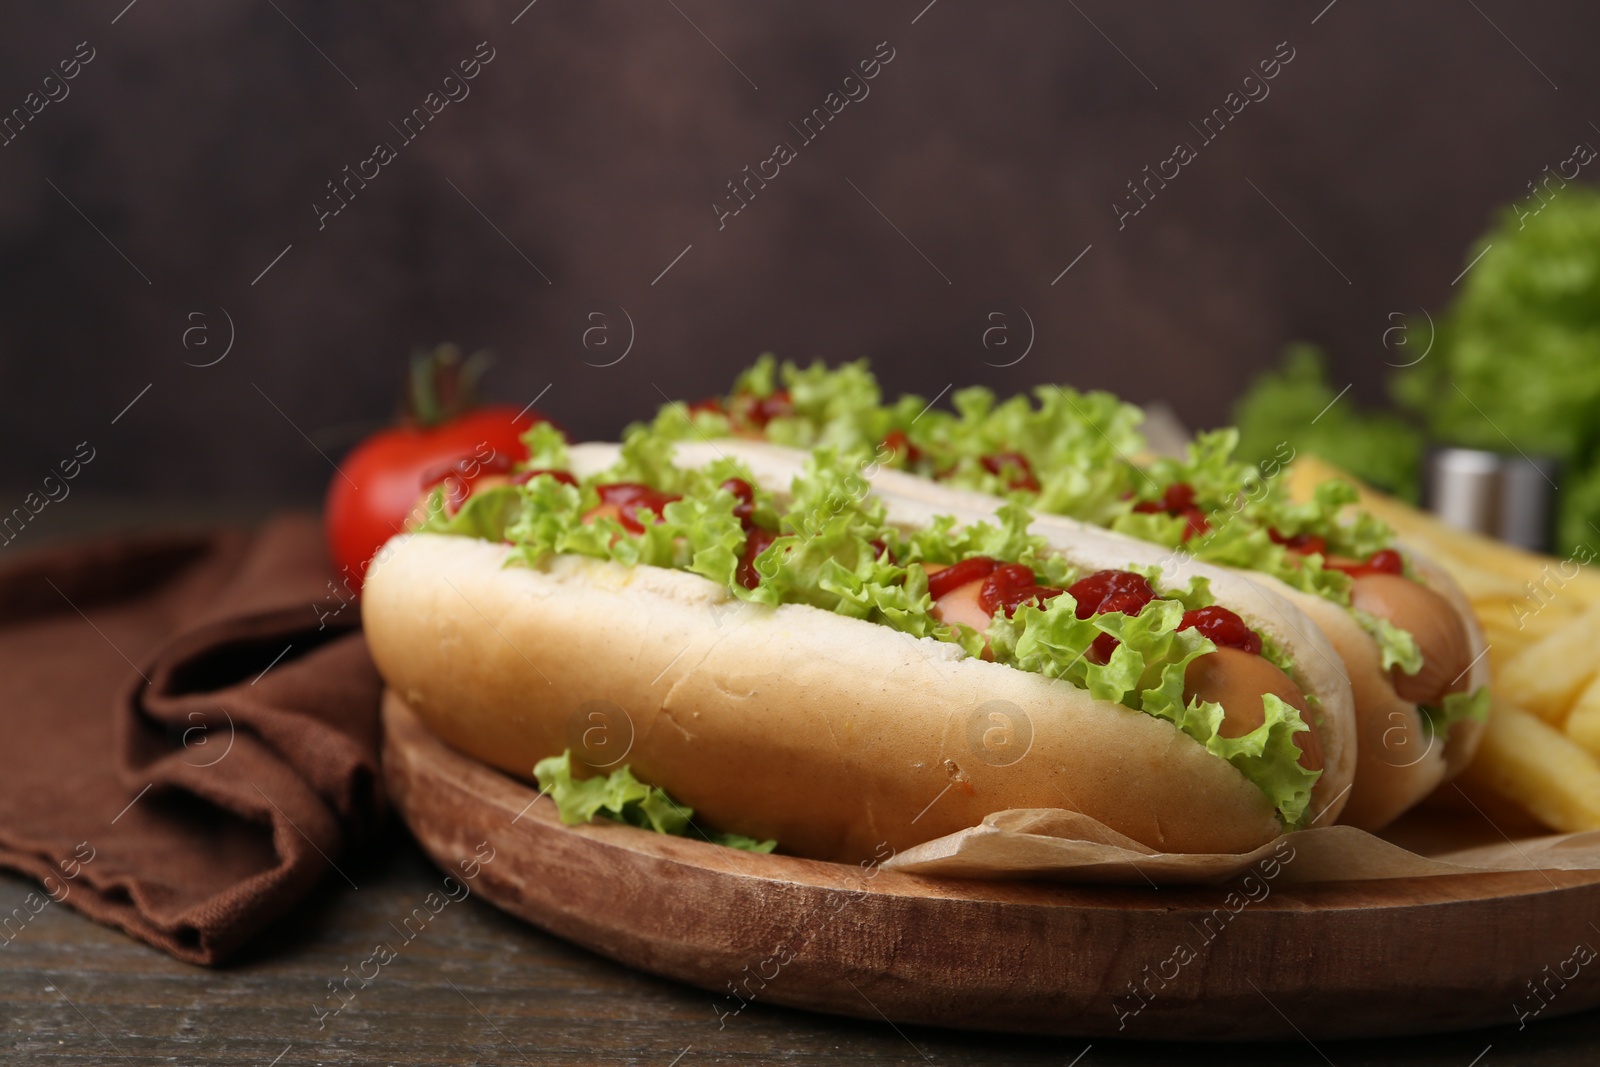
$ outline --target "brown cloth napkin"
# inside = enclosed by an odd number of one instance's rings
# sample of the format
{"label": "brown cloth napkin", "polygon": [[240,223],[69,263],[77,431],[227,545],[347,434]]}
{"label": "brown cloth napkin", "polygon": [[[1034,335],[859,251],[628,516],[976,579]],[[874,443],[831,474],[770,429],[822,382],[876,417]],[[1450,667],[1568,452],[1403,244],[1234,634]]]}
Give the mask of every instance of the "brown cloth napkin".
{"label": "brown cloth napkin", "polygon": [[328,569],[319,526],[308,517],[287,517],[252,534],[236,531],[132,538],[44,550],[0,560],[0,865],[41,879],[41,891],[1,905],[0,954],[49,898],[141,938],[183,960],[213,965],[309,892],[348,847],[372,836],[384,809],[377,761],[380,682],[358,630],[359,610]]}

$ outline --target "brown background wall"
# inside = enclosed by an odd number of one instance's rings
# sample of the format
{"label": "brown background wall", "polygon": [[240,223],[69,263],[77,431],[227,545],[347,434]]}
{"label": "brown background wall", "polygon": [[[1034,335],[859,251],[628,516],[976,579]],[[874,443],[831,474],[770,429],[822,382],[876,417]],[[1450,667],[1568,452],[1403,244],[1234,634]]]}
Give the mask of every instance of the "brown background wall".
{"label": "brown background wall", "polygon": [[[1358,398],[1381,399],[1389,312],[1440,307],[1489,213],[1596,131],[1594,40],[1600,17],[1582,3],[1439,2],[979,3],[968,0],[754,4],[698,0],[315,4],[301,0],[99,0],[11,8],[0,36],[0,108],[12,109],[84,40],[95,57],[0,155],[0,484],[20,495],[85,438],[97,449],[78,491],[224,499],[314,499],[330,471],[298,428],[334,457],[392,408],[400,358],[416,343],[450,339],[500,353],[488,391],[518,405],[534,398],[581,436],[608,436],[662,400],[716,391],[759,351],[836,360],[869,355],[890,389],[936,393],[948,382],[1017,389],[1048,378],[1166,400],[1197,425],[1222,420],[1245,381],[1297,337],[1325,344]],[[495,58],[340,214],[317,227],[326,182],[355,164],[484,40]],[[895,57],[811,145],[790,130],[885,40]],[[1295,57],[1210,145],[1191,129],[1283,42]],[[783,139],[799,156],[721,231],[711,204]],[[1111,205],[1183,139],[1199,156],[1120,232]],[[992,311],[1006,314],[1012,347],[984,349]],[[584,329],[609,321],[611,348],[583,347]],[[1023,309],[1037,334],[1027,358],[1007,369],[1028,338]]]}

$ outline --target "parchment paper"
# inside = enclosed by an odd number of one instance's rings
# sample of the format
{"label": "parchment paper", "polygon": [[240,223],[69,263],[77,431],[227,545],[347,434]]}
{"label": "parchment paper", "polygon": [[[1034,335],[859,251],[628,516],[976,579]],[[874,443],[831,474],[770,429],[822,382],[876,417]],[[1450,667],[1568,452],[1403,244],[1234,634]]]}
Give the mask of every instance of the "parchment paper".
{"label": "parchment paper", "polygon": [[884,862],[884,868],[931,876],[973,878],[1020,878],[1131,885],[1218,884],[1267,865],[1278,882],[1306,883],[1492,873],[1519,870],[1600,870],[1600,831],[1568,834],[1528,833],[1533,824],[1515,815],[1493,814],[1470,802],[1430,804],[1409,814],[1380,836],[1344,825],[1288,833],[1246,854],[1180,854],[1155,852],[1081,813],[1062,809],[1017,809],[991,814],[981,825],[904,850]]}

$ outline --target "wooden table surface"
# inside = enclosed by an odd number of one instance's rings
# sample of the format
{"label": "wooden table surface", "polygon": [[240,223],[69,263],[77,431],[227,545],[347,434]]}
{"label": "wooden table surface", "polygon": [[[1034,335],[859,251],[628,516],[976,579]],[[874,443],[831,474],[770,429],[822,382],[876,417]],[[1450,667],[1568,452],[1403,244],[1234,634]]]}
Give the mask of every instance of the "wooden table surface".
{"label": "wooden table surface", "polygon": [[[402,828],[396,828],[363,860],[344,866],[359,889],[333,876],[308,902],[280,921],[233,965],[214,971],[184,964],[56,904],[48,905],[0,954],[0,1062],[7,1064],[367,1064],[626,1064],[692,1067],[698,1064],[790,1063],[824,1065],[859,1063],[1029,1065],[1263,1064],[1281,1067],[1402,1063],[1430,1067],[1594,1064],[1600,1057],[1600,1013],[1535,1020],[1527,1026],[1401,1040],[1209,1046],[1030,1038],[953,1032],[833,1018],[754,1004],[719,1030],[713,995],[628,970],[525,925],[472,898],[448,906],[338,1014],[319,1019],[317,1008],[331,1005],[329,984],[354,969],[442,879]],[[25,879],[0,874],[0,910],[9,911],[34,887]]]}
{"label": "wooden table surface", "polygon": [[[226,968],[210,970],[185,964],[51,903],[0,949],[0,1064],[224,1064],[286,1067],[317,1064],[632,1064],[668,1067],[718,1063],[1021,1065],[1096,1067],[1185,1063],[1284,1067],[1404,1063],[1424,1067],[1585,1067],[1600,1062],[1600,1011],[1562,1018],[1547,1013],[1518,1031],[1510,1004],[1481,1031],[1398,1040],[1207,1046],[1033,1038],[953,1032],[828,1017],[754,1003],[720,1030],[710,994],[629,970],[508,917],[474,897],[447,906],[339,1014],[318,1019],[330,1003],[330,984],[353,972],[442,879],[402,827],[395,826],[361,856],[340,861],[359,889],[334,875]],[[47,540],[121,527],[149,514],[145,506],[94,510],[85,506]],[[25,879],[0,872],[0,914],[7,914],[37,887]]]}

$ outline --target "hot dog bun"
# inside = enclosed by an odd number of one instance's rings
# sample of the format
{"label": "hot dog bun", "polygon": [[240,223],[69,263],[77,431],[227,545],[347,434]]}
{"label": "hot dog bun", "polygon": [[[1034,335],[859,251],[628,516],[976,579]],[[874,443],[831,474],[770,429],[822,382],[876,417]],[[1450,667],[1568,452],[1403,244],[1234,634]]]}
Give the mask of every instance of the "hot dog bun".
{"label": "hot dog bun", "polygon": [[[1380,830],[1469,764],[1484,730],[1482,722],[1457,720],[1443,742],[1429,729],[1418,706],[1398,695],[1382,663],[1377,643],[1344,608],[1323,598],[1294,589],[1269,575],[1222,569],[1238,580],[1216,588],[1237,596],[1239,580],[1252,590],[1291,602],[1325,635],[1340,660],[1338,672],[1353,692],[1358,745],[1354,782],[1340,821],[1368,830]],[[974,513],[998,506],[999,500],[986,494],[943,486],[904,472],[880,469],[864,472],[878,495],[909,501],[930,513],[941,510]],[[1490,672],[1483,633],[1461,588],[1444,570],[1416,551],[1401,545],[1403,553],[1426,586],[1447,600],[1465,625],[1473,658],[1467,681],[1471,689],[1488,684]],[[684,462],[703,461],[716,449],[735,456],[762,477],[780,481],[797,460],[792,450],[758,441],[738,440],[680,445]],[[1049,536],[1055,530],[1066,543],[1108,532],[1063,516],[1040,515],[1034,531]],[[1139,542],[1157,560],[1172,560],[1171,550]],[[1174,573],[1174,581],[1196,571],[1192,562]]]}
{"label": "hot dog bun", "polygon": [[[507,564],[510,546],[459,536],[415,533],[391,541],[369,571],[362,604],[368,644],[387,683],[442,737],[473,756],[524,777],[538,760],[572,748],[581,759],[594,708],[606,710],[615,733],[607,767],[627,761],[639,776],[691,806],[706,827],[778,840],[785,851],[831,860],[861,861],[975,825],[992,812],[1021,807],[1072,807],[1157,850],[1239,853],[1280,834],[1282,823],[1268,798],[1238,770],[1165,720],[1092,696],[1072,684],[966,656],[955,646],[803,605],[748,605],[717,584],[686,572],[557,555],[534,567]],[[1337,816],[1354,769],[1353,722],[1348,687],[1316,662],[1334,657],[1296,610],[1270,596],[1230,597],[1226,572],[1214,572],[1219,598],[1281,643],[1297,661],[1295,683],[1311,698],[1326,764],[1307,811],[1325,823]],[[1096,530],[1062,547],[1072,563],[1091,569],[1150,562],[1150,547]],[[597,471],[616,457],[615,445],[574,448],[574,472]],[[921,524],[929,511],[917,502],[888,501],[891,522]]]}
{"label": "hot dog bun", "polygon": [[[1380,661],[1377,644],[1348,613],[1328,601],[1288,589],[1292,599],[1323,628],[1344,657],[1356,704],[1359,751],[1357,776],[1341,822],[1374,831],[1384,827],[1463,770],[1475,753],[1486,724],[1468,719],[1456,721],[1443,741],[1428,727],[1418,706],[1398,695]],[[1490,670],[1483,633],[1461,588],[1441,567],[1408,549],[1405,554],[1428,587],[1446,598],[1466,623],[1474,659],[1468,678],[1470,689],[1489,684]]]}
{"label": "hot dog bun", "polygon": [[[682,572],[561,556],[546,569],[504,565],[508,547],[461,537],[417,534],[393,544],[363,590],[363,615],[369,647],[386,681],[447,743],[524,778],[536,761],[573,746],[568,720],[591,701],[615,704],[631,719],[632,744],[625,759],[640,778],[664,788],[712,828],[778,840],[786,852],[852,863],[975,825],[991,812],[1018,807],[1075,807],[1155,849],[1242,853],[1279,834],[1277,815],[1263,794],[1234,769],[1165,721],[1100,700],[1066,683],[965,657],[953,646],[802,605],[745,606],[713,582]],[[982,738],[998,712],[1032,740],[1021,753],[985,749]]]}

